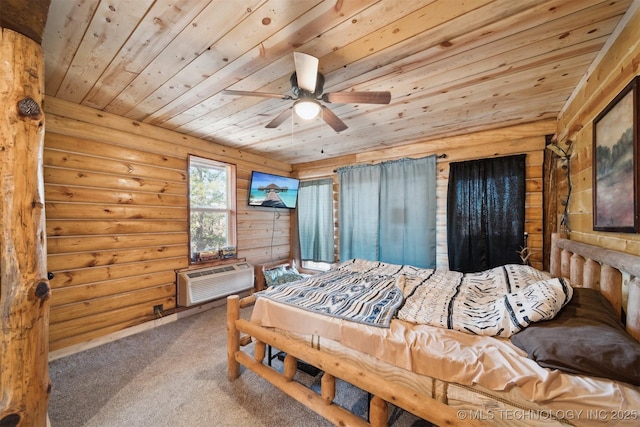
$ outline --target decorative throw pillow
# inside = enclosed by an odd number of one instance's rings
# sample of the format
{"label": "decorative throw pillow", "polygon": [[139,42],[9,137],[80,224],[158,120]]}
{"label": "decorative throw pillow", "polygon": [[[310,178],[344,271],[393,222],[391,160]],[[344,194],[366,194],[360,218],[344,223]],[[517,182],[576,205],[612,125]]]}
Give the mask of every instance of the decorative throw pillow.
{"label": "decorative throw pillow", "polygon": [[265,282],[268,287],[275,286],[294,281],[305,277],[299,273],[295,268],[286,268],[286,266],[278,266],[278,267],[264,271]]}
{"label": "decorative throw pillow", "polygon": [[532,324],[511,337],[512,342],[527,353],[528,357],[544,367],[553,368],[572,373],[601,377],[640,385],[640,344],[627,333],[610,303],[596,290],[575,287],[572,299],[554,319]]}

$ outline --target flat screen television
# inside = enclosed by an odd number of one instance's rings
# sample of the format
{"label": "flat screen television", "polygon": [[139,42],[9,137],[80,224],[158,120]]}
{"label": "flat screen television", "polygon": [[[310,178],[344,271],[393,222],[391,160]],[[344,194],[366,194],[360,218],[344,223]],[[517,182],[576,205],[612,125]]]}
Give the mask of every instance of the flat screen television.
{"label": "flat screen television", "polygon": [[249,193],[248,204],[251,206],[256,206],[293,209],[296,207],[299,184],[299,179],[264,173],[265,172],[252,171],[249,187]]}

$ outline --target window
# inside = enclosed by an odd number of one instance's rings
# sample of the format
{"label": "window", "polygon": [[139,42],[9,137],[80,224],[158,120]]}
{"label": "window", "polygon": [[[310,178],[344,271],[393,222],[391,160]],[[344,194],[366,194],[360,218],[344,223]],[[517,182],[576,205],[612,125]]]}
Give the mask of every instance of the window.
{"label": "window", "polygon": [[235,166],[228,164],[194,156],[189,156],[189,210],[190,262],[195,263],[208,260],[217,257],[218,251],[227,246],[236,246],[236,231]]}
{"label": "window", "polygon": [[327,271],[331,268],[332,264],[333,263],[308,261],[302,260],[301,265],[305,270]]}
{"label": "window", "polygon": [[335,260],[334,241],[333,190],[333,180],[330,178],[318,180],[301,182],[298,195],[298,223],[300,250],[302,267],[319,270],[327,270]]}

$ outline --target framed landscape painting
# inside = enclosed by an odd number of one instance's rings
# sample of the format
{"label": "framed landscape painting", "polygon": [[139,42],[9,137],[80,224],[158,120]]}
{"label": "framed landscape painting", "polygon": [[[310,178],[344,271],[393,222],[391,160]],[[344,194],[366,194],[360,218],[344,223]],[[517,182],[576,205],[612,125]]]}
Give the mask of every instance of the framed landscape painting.
{"label": "framed landscape painting", "polygon": [[594,120],[593,133],[593,229],[597,231],[608,231],[638,233],[639,229],[638,218],[638,205],[640,189],[638,157],[639,153],[639,130],[638,121],[639,99],[638,88],[640,77],[635,77]]}

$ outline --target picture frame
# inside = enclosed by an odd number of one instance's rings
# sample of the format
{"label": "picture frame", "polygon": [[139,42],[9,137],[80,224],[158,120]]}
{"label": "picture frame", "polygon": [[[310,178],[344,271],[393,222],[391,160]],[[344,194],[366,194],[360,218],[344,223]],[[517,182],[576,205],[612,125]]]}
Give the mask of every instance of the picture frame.
{"label": "picture frame", "polygon": [[593,124],[593,149],[592,153],[593,177],[592,195],[593,199],[593,230],[600,231],[631,233],[639,233],[639,215],[640,185],[639,178],[640,174],[638,157],[640,153],[639,142],[639,127],[638,117],[640,106],[640,97],[639,92],[640,76],[636,76],[595,118]]}

